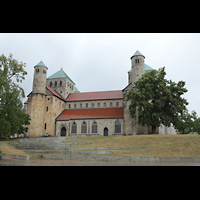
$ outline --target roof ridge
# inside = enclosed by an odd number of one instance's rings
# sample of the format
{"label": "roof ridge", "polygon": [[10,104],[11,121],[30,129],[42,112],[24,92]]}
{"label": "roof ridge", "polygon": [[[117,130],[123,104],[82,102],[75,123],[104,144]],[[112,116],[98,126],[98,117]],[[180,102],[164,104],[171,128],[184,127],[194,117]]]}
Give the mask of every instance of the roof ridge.
{"label": "roof ridge", "polygon": [[[102,92],[106,92],[119,91],[123,91],[121,90],[111,90],[107,91],[98,91],[86,92],[80,92],[80,94],[85,93],[91,93]],[[75,94],[77,93],[73,93],[71,94]]]}
{"label": "roof ridge", "polygon": [[52,93],[52,94],[65,101],[66,101],[58,92],[48,86],[45,87]]}
{"label": "roof ridge", "polygon": [[61,69],[53,74],[46,79],[62,78],[68,78],[71,82],[75,84],[72,80],[66,73],[62,68]]}

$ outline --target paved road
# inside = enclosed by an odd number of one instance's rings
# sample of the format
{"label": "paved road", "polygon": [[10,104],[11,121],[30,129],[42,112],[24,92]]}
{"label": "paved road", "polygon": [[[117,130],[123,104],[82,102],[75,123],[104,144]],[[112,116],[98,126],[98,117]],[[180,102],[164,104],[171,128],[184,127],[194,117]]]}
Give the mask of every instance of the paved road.
{"label": "paved road", "polygon": [[143,163],[125,162],[111,162],[93,161],[81,161],[63,160],[30,160],[26,161],[22,160],[7,158],[2,158],[4,159],[0,160],[0,166],[200,166],[200,163],[165,163]]}

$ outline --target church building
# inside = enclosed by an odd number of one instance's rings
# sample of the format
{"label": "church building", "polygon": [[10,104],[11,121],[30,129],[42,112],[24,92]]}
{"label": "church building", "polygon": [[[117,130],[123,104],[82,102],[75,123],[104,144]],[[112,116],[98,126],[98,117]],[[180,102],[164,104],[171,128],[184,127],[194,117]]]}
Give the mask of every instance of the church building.
{"label": "church building", "polygon": [[[128,74],[128,84],[124,89],[120,90],[93,92],[80,92],[77,88],[74,82],[62,69],[47,78],[47,66],[42,61],[34,66],[34,72],[32,92],[27,95],[28,99],[24,104],[25,112],[29,114],[31,118],[27,136],[32,137],[39,137],[48,134],[48,135],[57,137],[64,136],[85,136],[98,135],[102,136],[123,135],[146,134],[151,133],[151,127],[139,126],[136,119],[131,118],[129,111],[130,99],[128,102],[125,97],[129,90],[135,86],[135,82],[145,74],[154,69],[145,64],[145,56],[138,51],[131,57],[131,68]],[[157,134],[175,134],[175,131],[173,127],[166,127],[162,126],[157,128]]]}

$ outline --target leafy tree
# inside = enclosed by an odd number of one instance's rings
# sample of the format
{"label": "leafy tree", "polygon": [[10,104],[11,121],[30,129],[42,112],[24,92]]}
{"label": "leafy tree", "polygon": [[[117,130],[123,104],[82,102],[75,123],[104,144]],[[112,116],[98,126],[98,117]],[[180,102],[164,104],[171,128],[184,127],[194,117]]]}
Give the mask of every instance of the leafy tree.
{"label": "leafy tree", "polygon": [[10,54],[8,58],[2,54],[0,57],[0,128],[0,138],[4,138],[7,139],[12,135],[16,133],[24,133],[24,125],[30,124],[29,123],[30,117],[25,113],[22,110],[23,105],[22,100],[25,96],[23,88],[16,84],[16,82],[21,82],[26,78],[24,77],[27,73],[24,69],[26,66],[26,64],[21,62],[20,63],[16,60],[12,58],[12,54]]}
{"label": "leafy tree", "polygon": [[197,118],[197,113],[194,111],[193,110],[191,114],[187,111],[189,110],[185,110],[185,112],[184,110],[180,116],[179,115],[179,120],[176,125],[177,129],[183,133],[183,134],[188,133],[192,131],[196,132],[195,128],[195,124],[197,124],[198,116]]}
{"label": "leafy tree", "polygon": [[194,121],[193,131],[192,129],[193,132],[198,132],[199,135],[200,133],[200,118],[197,117]]}
{"label": "leafy tree", "polygon": [[153,70],[150,72],[144,74],[135,84],[135,88],[132,88],[127,95],[127,100],[131,100],[131,103],[129,107],[130,113],[133,118],[137,116],[139,126],[140,125],[152,126],[152,132],[154,135],[156,131],[156,127],[158,127],[162,124],[169,127],[171,123],[176,126],[179,121],[179,117],[181,113],[185,110],[188,103],[182,96],[188,90],[184,87],[186,82],[180,81],[177,83],[174,82],[165,78],[166,74],[164,67],[157,70]]}

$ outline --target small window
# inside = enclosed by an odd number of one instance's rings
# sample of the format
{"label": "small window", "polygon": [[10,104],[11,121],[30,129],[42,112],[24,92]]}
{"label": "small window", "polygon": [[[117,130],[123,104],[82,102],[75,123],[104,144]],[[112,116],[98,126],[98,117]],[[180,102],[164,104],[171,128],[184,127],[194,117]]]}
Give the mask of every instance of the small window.
{"label": "small window", "polygon": [[71,104],[70,105],[69,103],[68,108],[71,109]]}
{"label": "small window", "polygon": [[76,109],[76,104],[74,104],[74,109]]}
{"label": "small window", "polygon": [[62,85],[62,81],[60,81],[60,87]]}
{"label": "small window", "polygon": [[104,108],[106,108],[106,102],[104,102]]}
{"label": "small window", "polygon": [[92,108],[94,108],[94,103],[92,103]]}
{"label": "small window", "polygon": [[48,111],[48,105],[46,108],[46,111]]}
{"label": "small window", "polygon": [[43,70],[43,73],[46,74],[46,72],[47,71]]}
{"label": "small window", "polygon": [[139,63],[139,59],[135,59],[135,62],[136,64]]}
{"label": "small window", "polygon": [[36,73],[39,73],[39,69],[36,69]]}
{"label": "small window", "polygon": [[47,127],[46,123],[45,122],[44,129],[45,131]]}
{"label": "small window", "polygon": [[86,103],[86,108],[88,108],[88,103]]}
{"label": "small window", "polygon": [[82,102],[80,105],[80,108],[82,108]]}
{"label": "small window", "polygon": [[57,86],[57,81],[55,81],[55,86]]}
{"label": "small window", "polygon": [[116,107],[119,107],[119,102],[116,102]]}
{"label": "small window", "polygon": [[98,103],[98,108],[100,108],[100,103]]}
{"label": "small window", "polygon": [[50,88],[52,86],[52,82],[50,82]]}
{"label": "small window", "polygon": [[110,108],[114,107],[113,106],[113,103],[111,101],[110,103]]}

